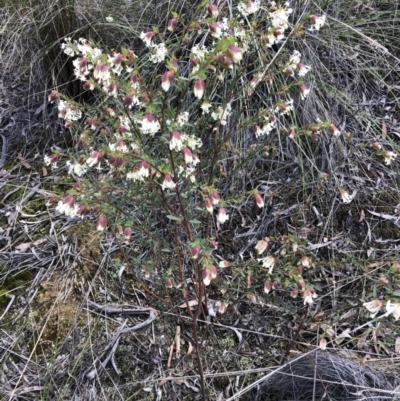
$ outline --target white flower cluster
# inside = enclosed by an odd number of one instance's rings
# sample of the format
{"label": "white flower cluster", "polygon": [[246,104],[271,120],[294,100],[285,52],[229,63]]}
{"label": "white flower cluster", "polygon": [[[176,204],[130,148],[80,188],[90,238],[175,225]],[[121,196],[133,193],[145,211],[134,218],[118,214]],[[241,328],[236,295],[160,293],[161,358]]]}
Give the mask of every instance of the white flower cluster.
{"label": "white flower cluster", "polygon": [[66,102],[67,101],[60,100],[58,106],[58,117],[61,118],[65,119],[67,121],[75,121],[79,120],[82,116],[82,113],[80,109],[70,103]]}
{"label": "white flower cluster", "polygon": [[53,169],[57,169],[57,162],[53,162],[52,158],[50,157],[52,156],[45,155],[44,158],[44,162],[46,166],[49,166],[50,165],[52,169],[53,171]]}
{"label": "white flower cluster", "polygon": [[129,137],[131,134],[131,123],[130,119],[126,116],[122,117],[122,116],[119,117],[120,121],[120,125],[126,129],[129,134]]}
{"label": "white flower cluster", "polygon": [[275,108],[275,112],[282,116],[287,114],[294,109],[293,100],[294,99],[289,99],[289,100],[285,102],[280,104]]}
{"label": "white flower cluster", "polygon": [[127,177],[126,175],[127,180],[140,181],[144,181],[144,179],[149,177],[150,173],[150,169],[142,168],[140,168],[136,170],[127,174]]}
{"label": "white flower cluster", "polygon": [[214,38],[219,39],[224,36],[228,36],[227,34],[229,30],[229,24],[228,17],[227,19],[226,17],[222,19],[222,21],[214,23],[216,25],[212,26],[212,25],[210,26],[214,29],[210,29],[211,34]]}
{"label": "white flower cluster", "polygon": [[155,64],[164,61],[168,53],[168,50],[163,42],[158,44],[152,42],[155,36],[155,33],[150,31],[146,33],[144,32],[141,33],[140,36],[146,46],[150,49],[151,53],[149,59],[149,60]]}
{"label": "white flower cluster", "polygon": [[239,13],[246,17],[252,14],[254,14],[259,10],[260,6],[260,1],[258,0],[253,1],[249,0],[247,3],[241,2],[238,5],[238,9]]}
{"label": "white flower cluster", "polygon": [[80,54],[84,57],[90,58],[93,61],[97,60],[101,58],[102,54],[101,50],[98,48],[94,48],[89,44],[88,44],[86,39],[82,38],[79,38],[78,41],[75,40],[72,42],[70,37],[65,39],[65,43],[62,44],[61,47],[66,55],[73,57],[76,55]]}
{"label": "white flower cluster", "polygon": [[111,75],[110,70],[108,64],[103,64],[100,62],[98,62],[95,67],[94,69],[93,76],[98,82],[100,84],[104,86],[106,86],[110,84]]}
{"label": "white flower cluster", "polygon": [[225,125],[227,124],[227,121],[232,112],[232,108],[230,103],[227,103],[225,107],[219,106],[216,110],[211,113],[211,117],[212,117],[214,121],[220,121],[220,124],[224,126]]}
{"label": "white flower cluster", "polygon": [[160,44],[152,46],[151,49],[152,54],[151,54],[149,58],[151,62],[155,64],[164,61],[168,53],[168,51],[164,43],[160,43]]}
{"label": "white flower cluster", "polygon": [[[235,26],[233,29],[233,36],[238,39],[243,40],[247,38],[247,33],[245,29],[241,26]],[[239,23],[243,23],[243,21],[239,21]]]}
{"label": "white flower cluster", "polygon": [[113,144],[109,144],[109,149],[114,152],[117,151],[119,151],[123,153],[128,153],[129,151],[129,150],[125,143],[120,145],[117,143]]}
{"label": "white flower cluster", "polygon": [[[380,312],[383,307],[383,301],[378,299],[375,299],[369,302],[363,303],[363,306],[370,312],[371,316],[371,318],[373,318]],[[390,300],[388,300],[386,304],[386,313],[379,317],[385,317],[390,316],[392,313],[396,321],[400,319],[400,303],[394,303]]]}
{"label": "white flower cluster", "polygon": [[[115,55],[117,56],[113,56],[107,55],[109,65],[113,67],[111,68],[114,74],[118,75],[118,76],[122,74],[123,68],[122,64],[118,59],[119,54]],[[132,71],[132,69],[131,68],[128,72]]]}
{"label": "white flower cluster", "polygon": [[310,28],[308,29],[311,31],[319,31],[321,27],[325,25],[326,21],[326,16],[324,15],[320,16],[314,15],[310,17],[311,24],[312,24]]}
{"label": "white flower cluster", "polygon": [[290,57],[288,62],[284,68],[283,71],[290,75],[294,76],[294,72],[296,71],[298,76],[301,77],[305,76],[310,70],[311,66],[306,65],[300,62],[301,58],[301,53],[298,51],[296,49]]}
{"label": "white flower cluster", "polygon": [[288,67],[296,68],[298,63],[299,63],[301,58],[301,54],[299,51],[295,50],[291,56],[290,56],[288,64]]}
{"label": "white flower cluster", "polygon": [[211,105],[208,101],[204,101],[201,105],[200,107],[203,111],[204,113],[208,113],[211,107]]}
{"label": "white flower cluster", "polygon": [[141,125],[141,132],[144,134],[148,134],[153,135],[158,132],[161,128],[160,124],[154,117],[150,119],[145,116],[145,117],[140,120],[139,122]]}
{"label": "white flower cluster", "polygon": [[[281,28],[285,31],[289,26],[288,20],[289,16],[293,11],[290,7],[289,9],[289,3],[285,3],[285,8],[281,7],[280,7],[275,11],[269,14],[270,22],[271,26],[274,28]],[[272,4],[276,6],[276,2],[272,2],[274,3]]]}
{"label": "white flower cluster", "polygon": [[194,56],[200,60],[204,60],[209,52],[209,50],[203,45],[198,44],[194,46],[193,46],[191,50],[191,51],[194,55]]}
{"label": "white flower cluster", "polygon": [[178,166],[178,172],[177,172],[179,177],[189,178],[190,179],[192,183],[196,182],[196,178],[194,174],[196,170],[197,169],[193,166],[188,166],[184,167],[182,166]]}
{"label": "white flower cluster", "polygon": [[[68,43],[64,43],[60,45],[65,54],[69,56],[70,57],[74,57],[75,55],[75,49],[71,46],[72,45]],[[66,42],[69,42],[71,38],[66,38]]]}
{"label": "white flower cluster", "polygon": [[92,64],[86,63],[86,66],[84,63],[82,59],[81,58],[77,58],[72,61],[74,68],[74,74],[78,79],[82,81],[86,81],[87,80],[86,76],[91,72],[89,71],[93,68]]}
{"label": "white flower cluster", "polygon": [[[286,3],[284,8],[280,6],[276,11],[269,13],[270,24],[267,31],[267,47],[271,47],[276,44],[283,40],[285,36],[283,32],[288,29],[289,25],[288,19],[293,10],[289,7],[289,3]],[[276,2],[272,2],[272,6],[276,6]]]}
{"label": "white flower cluster", "polygon": [[189,135],[184,133],[181,134],[181,138],[183,145],[184,145],[194,150],[202,147],[202,143],[201,139],[193,135]]}
{"label": "white flower cluster", "polygon": [[67,216],[72,217],[72,218],[77,216],[78,209],[78,205],[75,204],[73,205],[72,206],[67,203],[63,203],[63,201],[59,201],[58,204],[55,209],[58,212]]}
{"label": "white flower cluster", "polygon": [[256,126],[255,133],[256,138],[258,138],[265,135],[269,135],[269,134],[275,127],[276,126],[276,122],[267,118],[265,122],[263,123],[263,127],[261,128],[258,126]]}
{"label": "white flower cluster", "polygon": [[89,58],[93,61],[100,59],[102,55],[102,51],[98,48],[94,48],[89,44],[88,44],[86,39],[80,38],[77,43],[77,49],[84,57],[88,57]]}
{"label": "white flower cluster", "polygon": [[88,170],[88,166],[77,162],[76,163],[72,163],[69,161],[67,161],[66,164],[68,167],[68,172],[70,175],[74,174],[78,176],[79,177],[83,176],[87,171]]}
{"label": "white flower cluster", "polygon": [[189,120],[189,112],[185,111],[177,116],[177,121],[176,121],[179,127],[181,127],[185,125]]}

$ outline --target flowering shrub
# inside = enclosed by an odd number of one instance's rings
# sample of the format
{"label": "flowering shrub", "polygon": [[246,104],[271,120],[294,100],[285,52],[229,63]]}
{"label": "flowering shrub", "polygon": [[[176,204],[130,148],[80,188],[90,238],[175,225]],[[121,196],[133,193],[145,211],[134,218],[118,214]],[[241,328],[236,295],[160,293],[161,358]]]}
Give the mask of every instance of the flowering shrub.
{"label": "flowering shrub", "polygon": [[[279,256],[268,255],[268,239],[259,240],[255,248],[260,258],[250,258],[245,265],[218,260],[215,254],[219,241],[225,241],[223,231],[235,224],[235,205],[251,200],[258,209],[263,208],[265,195],[257,183],[248,192],[220,191],[233,169],[225,160],[228,156],[236,164],[250,155],[249,149],[235,149],[235,137],[247,135],[246,144],[259,151],[264,151],[281,137],[295,138],[303,135],[317,140],[320,135],[340,136],[339,130],[329,121],[303,127],[294,126],[291,117],[296,104],[304,100],[310,91],[304,79],[312,68],[303,63],[300,53],[286,45],[293,36],[305,37],[307,30],[318,31],[325,22],[325,16],[307,15],[294,25],[288,21],[293,11],[287,3],[283,6],[270,2],[249,1],[239,3],[232,13],[213,4],[202,4],[194,11],[192,20],[186,23],[184,18],[174,12],[163,33],[157,28],[139,34],[145,50],[138,55],[128,47],[108,54],[84,39],[68,40],[62,45],[65,53],[74,58],[75,76],[81,81],[85,90],[93,91],[97,100],[91,105],[78,104],[56,92],[50,94],[49,101],[58,101],[59,117],[65,120],[65,126],[77,133],[79,155],[72,155],[68,162],[69,174],[76,178],[75,185],[56,207],[57,211],[71,217],[96,216],[99,232],[109,227],[121,243],[135,242],[142,253],[142,275],[163,279],[167,287],[179,287],[189,282],[195,283],[200,300],[207,286],[219,276],[221,270],[232,269],[234,282],[250,300],[262,302],[262,297],[278,286],[289,289],[294,297],[300,293],[306,304],[311,304],[316,296],[314,289],[303,281],[302,271],[313,263],[304,243],[299,245],[292,236],[280,240],[279,272],[274,271]],[[225,303],[221,303],[220,311],[224,311],[230,296],[224,283],[219,287],[225,295]],[[59,162],[59,155],[53,154],[45,157],[47,165]]]}

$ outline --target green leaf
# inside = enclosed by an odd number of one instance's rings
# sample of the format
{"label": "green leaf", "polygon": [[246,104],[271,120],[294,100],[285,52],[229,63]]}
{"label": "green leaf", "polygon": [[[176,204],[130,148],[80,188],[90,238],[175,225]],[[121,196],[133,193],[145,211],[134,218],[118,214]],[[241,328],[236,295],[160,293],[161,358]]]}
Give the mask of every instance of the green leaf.
{"label": "green leaf", "polygon": [[193,219],[189,220],[190,223],[195,224],[200,224],[202,223],[198,220],[196,219]]}
{"label": "green leaf", "polygon": [[182,219],[178,217],[171,215],[167,215],[167,218],[174,221],[179,221],[179,223]]}
{"label": "green leaf", "polygon": [[171,253],[171,250],[164,248],[160,250],[163,252],[170,253]]}

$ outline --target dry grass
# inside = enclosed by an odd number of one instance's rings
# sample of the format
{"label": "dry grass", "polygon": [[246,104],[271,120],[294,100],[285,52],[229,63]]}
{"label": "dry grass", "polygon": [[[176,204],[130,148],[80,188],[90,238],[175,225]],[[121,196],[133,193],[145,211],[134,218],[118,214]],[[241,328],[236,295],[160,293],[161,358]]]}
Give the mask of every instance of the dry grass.
{"label": "dry grass", "polygon": [[[166,10],[191,13],[187,2],[140,4],[136,2],[86,1],[0,2],[1,98],[0,103],[0,148],[4,157],[0,172],[0,362],[2,370],[0,393],[4,400],[111,400],[200,399],[192,330],[178,290],[171,293],[168,301],[157,293],[162,290],[150,279],[142,289],[140,258],[133,244],[121,248],[112,237],[87,236],[89,227],[54,215],[44,204],[52,195],[60,196],[71,183],[67,175],[43,170],[42,157],[52,145],[64,151],[74,144],[57,121],[55,113],[45,100],[49,88],[57,87],[79,98],[79,89],[71,79],[71,67],[58,48],[64,37],[90,37],[111,49],[127,43],[140,46],[135,38],[146,26],[165,22]],[[313,67],[312,82],[313,92],[295,118],[305,124],[319,119],[329,119],[347,134],[335,139],[323,135],[318,142],[304,137],[294,139],[269,138],[264,145],[280,150],[280,158],[271,153],[266,156],[258,149],[239,166],[221,193],[262,185],[272,193],[262,213],[256,216],[250,204],[238,206],[217,255],[237,263],[251,257],[256,240],[269,235],[276,256],[282,251],[284,235],[312,247],[316,265],[307,273],[320,298],[312,309],[304,306],[302,300],[292,299],[285,289],[276,290],[264,307],[247,302],[239,293],[226,314],[200,326],[207,391],[211,400],[229,399],[297,352],[318,347],[322,338],[328,338],[330,350],[350,349],[374,369],[379,359],[379,387],[391,390],[382,374],[399,371],[398,326],[391,318],[372,320],[361,305],[363,301],[386,296],[399,300],[400,193],[399,160],[387,167],[369,145],[375,141],[400,154],[399,105],[400,51],[398,44],[400,29],[398,4],[389,2],[313,2],[314,10],[321,8],[328,16],[328,25],[322,34],[293,44]],[[158,318],[139,332],[120,333],[124,329],[146,321],[148,314],[105,314],[90,305],[90,300],[117,306],[152,307],[158,311]],[[358,192],[351,205],[341,203],[339,188]],[[233,277],[227,273],[210,291],[210,299],[218,299],[220,286]],[[244,152],[250,140],[247,135],[233,139],[233,144]],[[121,271],[126,256],[136,258],[127,270]],[[226,156],[226,167],[235,166],[234,156]],[[182,353],[170,349],[177,337]],[[253,400],[252,391],[243,394],[240,400]],[[356,368],[349,361],[346,377]],[[88,378],[95,366],[97,370],[92,381]],[[324,373],[333,371],[328,360]],[[107,15],[115,17],[111,24],[105,20]]]}

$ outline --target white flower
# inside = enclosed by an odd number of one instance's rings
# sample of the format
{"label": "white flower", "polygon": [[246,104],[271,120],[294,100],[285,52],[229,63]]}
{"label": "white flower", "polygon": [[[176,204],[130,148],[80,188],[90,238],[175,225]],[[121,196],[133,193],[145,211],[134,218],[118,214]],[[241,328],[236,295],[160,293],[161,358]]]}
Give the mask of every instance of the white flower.
{"label": "white flower", "polygon": [[330,124],[330,126],[328,128],[330,132],[331,132],[334,137],[336,137],[340,136],[340,131],[334,124]]}
{"label": "white flower", "polygon": [[301,100],[304,100],[309,95],[310,91],[310,90],[305,84],[301,84],[299,87],[300,94]]}
{"label": "white flower", "polygon": [[268,249],[269,243],[270,242],[268,237],[265,238],[265,239],[258,241],[256,246],[255,247],[256,252],[257,250],[257,254],[261,255],[264,251]]}
{"label": "white flower", "polygon": [[393,160],[397,157],[397,154],[395,152],[391,151],[387,151],[383,152],[384,163],[387,165],[390,165]]}
{"label": "white flower", "polygon": [[224,208],[219,208],[217,216],[217,220],[220,224],[224,224],[229,218],[229,216]]}
{"label": "white flower", "polygon": [[152,42],[153,38],[155,37],[155,33],[151,31],[147,32],[141,32],[140,37],[144,42],[147,47],[151,47],[154,46]]}
{"label": "white flower", "polygon": [[194,96],[200,99],[203,97],[205,89],[205,81],[201,79],[197,79],[194,84],[193,89]]}
{"label": "white flower", "polygon": [[58,155],[54,154],[50,155],[45,155],[44,158],[44,162],[46,166],[51,165],[53,170],[54,169],[58,167],[57,166]]}
{"label": "white flower", "polygon": [[109,84],[111,85],[105,86],[104,85],[103,90],[106,94],[115,98],[118,96],[118,89],[117,85],[113,84]]}
{"label": "white flower", "polygon": [[310,290],[306,289],[305,291],[304,289],[303,297],[304,301],[304,305],[308,304],[311,305],[313,304],[313,299],[317,297],[317,295],[313,292]]}
{"label": "white flower", "polygon": [[311,31],[319,31],[319,30],[326,22],[326,16],[324,15],[320,16],[316,15],[313,15],[309,17],[310,23],[312,24],[310,28],[308,29]]}
{"label": "white flower", "polygon": [[120,75],[123,70],[123,65],[122,67],[121,59],[122,55],[120,54],[115,55],[117,56],[112,56],[108,55],[108,63],[112,66],[111,68],[113,72],[117,75]]}
{"label": "white flower", "polygon": [[363,306],[370,312],[371,316],[373,319],[382,308],[383,307],[383,303],[381,300],[375,299],[374,300],[369,302],[363,303]]}
{"label": "white flower", "polygon": [[235,38],[242,39],[242,40],[246,38],[247,34],[245,29],[241,26],[235,26],[233,29],[233,34]]}
{"label": "white flower", "polygon": [[355,190],[351,196],[346,190],[342,189],[340,189],[340,194],[342,198],[343,203],[350,203],[354,198],[356,194],[356,192]]}
{"label": "white flower", "polygon": [[211,36],[216,37],[214,38],[220,39],[222,35],[222,31],[221,24],[220,22],[211,22],[209,26],[211,34]]}
{"label": "white flower", "polygon": [[262,129],[258,126],[256,126],[255,133],[257,138],[261,136],[268,135],[275,127],[275,121],[271,121],[267,120],[263,125]]}
{"label": "white flower", "polygon": [[134,171],[127,174],[127,180],[140,181],[144,181],[144,177],[145,178],[149,177],[150,173],[150,170],[149,165],[146,161],[142,161],[140,165],[140,168]]}
{"label": "white flower", "polygon": [[300,77],[304,76],[311,70],[311,66],[305,65],[302,63],[298,63],[297,66],[297,72]]}
{"label": "white flower", "polygon": [[85,57],[86,57],[90,58],[92,62],[96,61],[101,58],[102,54],[102,51],[98,48],[94,48],[89,44],[85,43],[87,42],[83,38],[79,38],[80,43],[77,44],[77,47],[80,53]]}
{"label": "white flower", "polygon": [[166,174],[164,178],[164,180],[162,184],[162,188],[163,190],[168,189],[172,189],[176,187],[176,184],[173,182],[171,177],[170,174]]}
{"label": "white flower", "polygon": [[275,264],[276,260],[273,256],[265,256],[267,257],[257,259],[260,262],[262,262],[263,267],[269,269],[269,273],[272,273],[273,268]]}
{"label": "white flower", "polygon": [[93,73],[93,77],[101,84],[105,86],[109,85],[110,80],[111,76],[108,64],[104,64],[98,63],[95,68]]}
{"label": "white flower", "polygon": [[77,214],[78,209],[78,205],[75,204],[75,200],[73,196],[72,195],[68,195],[61,201],[59,201],[58,206],[57,204],[56,211],[57,211],[71,217],[75,217]]}
{"label": "white flower", "polygon": [[389,300],[388,299],[386,306],[386,312],[385,316],[389,316],[392,313],[396,321],[397,320],[400,318],[400,303],[393,303]]}
{"label": "white flower", "polygon": [[87,63],[89,62],[87,60],[84,56],[83,58],[77,58],[73,60],[73,66],[75,67],[74,71],[74,75],[80,80],[82,81],[86,81],[87,80],[86,76],[90,73],[90,69],[92,68],[92,65]]}
{"label": "white flower", "polygon": [[140,172],[141,177],[146,178],[150,176],[150,166],[146,161],[142,161],[140,165],[139,174]]}
{"label": "white flower", "polygon": [[69,168],[68,173],[71,174],[73,173],[80,177],[84,175],[87,171],[88,170],[88,166],[78,163],[78,162],[73,164],[69,161],[67,161],[66,164],[68,167]]}
{"label": "white flower", "polygon": [[167,92],[170,88],[174,80],[174,73],[171,71],[166,71],[163,75],[162,77],[162,81],[161,86],[163,90]]}
{"label": "white flower", "polygon": [[[269,48],[273,46],[274,44],[278,42],[277,37],[272,33],[274,32],[268,32],[267,37],[266,35],[267,43],[266,45],[268,49]],[[281,40],[281,39],[282,38],[278,39]]]}
{"label": "white flower", "polygon": [[288,64],[288,67],[296,68],[297,66],[300,62],[301,54],[299,51],[295,50],[291,56],[290,56]]}
{"label": "white flower", "polygon": [[170,139],[169,146],[170,150],[174,150],[179,151],[181,150],[183,145],[182,143],[182,139],[181,135],[178,131],[174,130],[175,131],[172,131],[170,135]]}
{"label": "white flower", "polygon": [[310,268],[312,265],[312,261],[311,257],[306,256],[302,256],[304,257],[301,260],[301,265],[305,268]]}
{"label": "white flower", "polygon": [[130,131],[130,123],[131,125],[129,117],[125,116],[125,117],[120,116],[119,119],[120,117],[120,125],[125,128],[129,133]]}
{"label": "white flower", "polygon": [[90,167],[92,167],[97,164],[101,164],[100,163],[102,159],[102,153],[98,151],[94,151],[86,161],[86,164]]}
{"label": "white flower", "polygon": [[178,166],[178,176],[181,177],[190,178],[192,182],[196,182],[194,181],[192,181],[192,177],[195,170],[195,168],[193,167],[188,167]]}
{"label": "white flower", "polygon": [[113,23],[114,19],[112,16],[109,16],[105,17],[105,19],[106,21],[111,23],[112,21]]}
{"label": "white flower", "polygon": [[279,104],[275,109],[275,112],[279,113],[281,115],[285,115],[289,113],[294,108],[293,103],[293,99],[289,99],[287,102]]}

